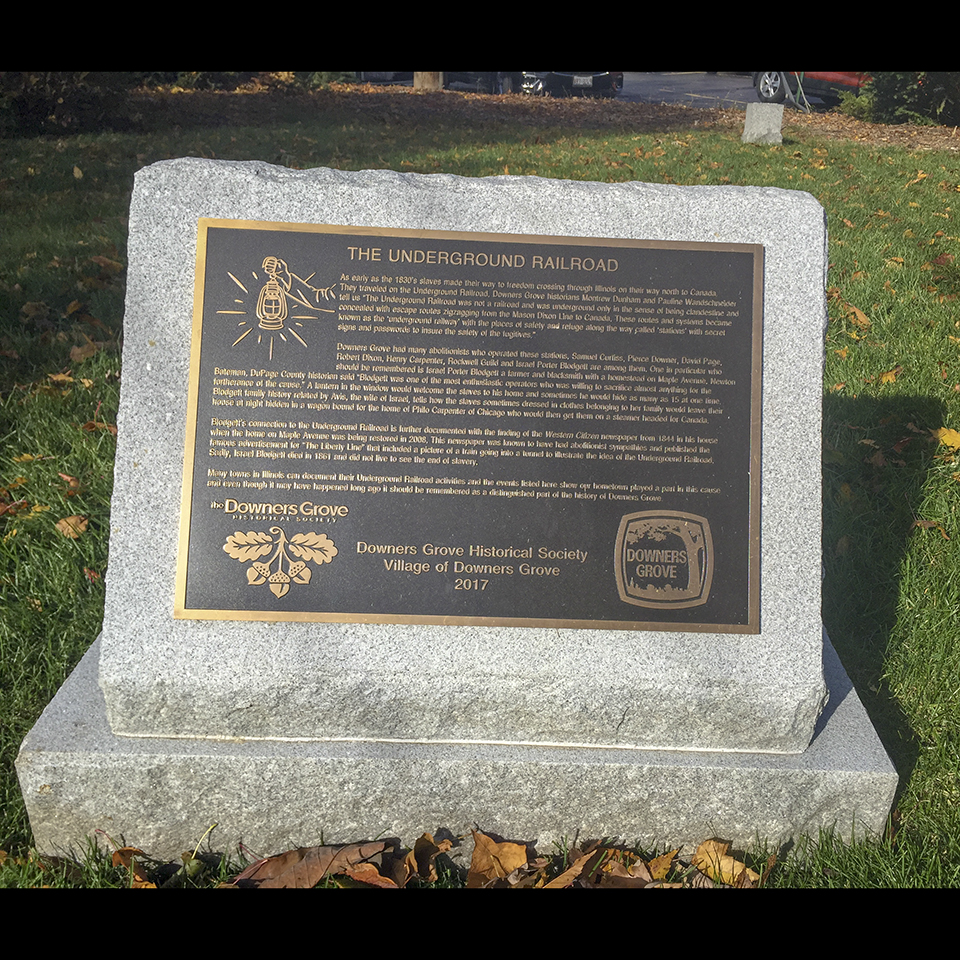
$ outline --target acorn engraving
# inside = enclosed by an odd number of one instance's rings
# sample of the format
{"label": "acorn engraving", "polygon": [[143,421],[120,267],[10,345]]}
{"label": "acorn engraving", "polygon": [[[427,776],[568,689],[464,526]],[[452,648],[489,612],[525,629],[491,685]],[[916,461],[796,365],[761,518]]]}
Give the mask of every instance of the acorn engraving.
{"label": "acorn engraving", "polygon": [[[280,527],[271,527],[268,532],[236,532],[227,538],[223,548],[226,553],[238,561],[251,564],[246,571],[248,585],[255,586],[269,584],[270,591],[279,599],[288,593],[292,584],[309,584],[314,571],[307,563],[321,564],[331,562],[338,552],[334,543],[327,535],[310,532],[296,534],[288,540]],[[301,559],[291,560],[288,552],[292,555]],[[270,559],[265,562],[262,558],[271,554]]]}

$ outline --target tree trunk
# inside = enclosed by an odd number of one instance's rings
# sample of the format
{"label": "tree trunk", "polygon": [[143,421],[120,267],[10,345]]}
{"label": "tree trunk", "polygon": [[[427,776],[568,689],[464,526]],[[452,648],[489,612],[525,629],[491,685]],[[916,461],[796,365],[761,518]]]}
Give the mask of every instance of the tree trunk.
{"label": "tree trunk", "polygon": [[442,73],[414,72],[414,90],[420,92],[435,92],[443,89],[443,77]]}

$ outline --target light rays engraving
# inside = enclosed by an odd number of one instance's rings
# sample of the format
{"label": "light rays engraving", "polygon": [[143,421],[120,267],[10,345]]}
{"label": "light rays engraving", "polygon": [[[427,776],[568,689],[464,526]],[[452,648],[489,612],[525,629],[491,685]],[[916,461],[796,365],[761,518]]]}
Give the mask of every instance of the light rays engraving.
{"label": "light rays engraving", "polygon": [[[310,283],[317,271],[312,272],[305,278],[290,272],[286,262],[278,257],[269,254],[263,260],[260,267],[263,277],[255,270],[250,271],[254,284],[249,285],[256,291],[256,303],[251,318],[249,309],[221,309],[216,311],[217,315],[237,315],[249,318],[238,321],[239,335],[231,346],[235,347],[255,332],[257,345],[266,347],[269,360],[273,359],[276,342],[289,343],[288,334],[306,349],[309,343],[296,328],[305,332],[304,321],[319,320],[321,313],[336,313],[335,309],[318,306],[320,302],[337,299],[334,290],[336,283],[326,287],[316,287]],[[228,277],[249,297],[252,291],[232,271],[226,271]],[[233,301],[243,308],[247,303],[246,298],[238,298]],[[291,308],[305,308],[308,313],[291,313]]]}

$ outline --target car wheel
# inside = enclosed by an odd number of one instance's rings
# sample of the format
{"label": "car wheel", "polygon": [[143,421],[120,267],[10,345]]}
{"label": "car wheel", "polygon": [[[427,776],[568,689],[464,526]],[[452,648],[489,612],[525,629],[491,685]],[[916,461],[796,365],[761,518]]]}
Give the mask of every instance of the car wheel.
{"label": "car wheel", "polygon": [[786,97],[786,85],[783,73],[779,72],[763,72],[758,74],[755,85],[760,101],[768,103],[783,103]]}
{"label": "car wheel", "polygon": [[537,96],[543,96],[547,95],[547,91],[541,78],[534,78],[523,84],[523,91],[526,93]]}

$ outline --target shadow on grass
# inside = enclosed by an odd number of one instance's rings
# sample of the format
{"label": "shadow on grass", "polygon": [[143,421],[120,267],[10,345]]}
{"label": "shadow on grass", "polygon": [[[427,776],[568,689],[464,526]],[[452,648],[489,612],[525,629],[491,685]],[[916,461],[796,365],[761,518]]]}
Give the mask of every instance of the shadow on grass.
{"label": "shadow on grass", "polygon": [[927,429],[943,423],[945,405],[931,396],[853,397],[830,395],[824,399],[823,504],[823,618],[825,627],[899,775],[898,799],[917,763],[919,746],[908,719],[883,679],[888,660],[889,645],[897,623],[903,562],[912,535],[940,534],[915,528],[925,485],[936,448]]}

